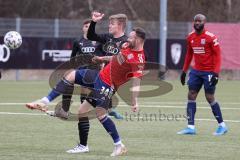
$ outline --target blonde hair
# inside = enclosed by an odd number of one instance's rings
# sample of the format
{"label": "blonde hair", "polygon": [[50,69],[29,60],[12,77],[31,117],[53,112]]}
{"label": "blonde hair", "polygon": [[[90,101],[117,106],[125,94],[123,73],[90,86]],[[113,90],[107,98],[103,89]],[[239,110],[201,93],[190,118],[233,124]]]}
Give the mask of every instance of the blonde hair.
{"label": "blonde hair", "polygon": [[115,18],[118,22],[122,24],[124,30],[125,30],[128,19],[126,14],[114,14],[116,15],[111,15],[109,18],[109,20],[114,20]]}

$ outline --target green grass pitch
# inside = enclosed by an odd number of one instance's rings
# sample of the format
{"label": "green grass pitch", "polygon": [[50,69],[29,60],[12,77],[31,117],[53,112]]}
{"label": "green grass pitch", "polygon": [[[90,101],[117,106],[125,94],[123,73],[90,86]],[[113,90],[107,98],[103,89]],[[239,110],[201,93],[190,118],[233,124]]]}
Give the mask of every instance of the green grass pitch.
{"label": "green grass pitch", "polygon": [[[216,98],[220,103],[224,117],[230,131],[225,135],[220,137],[216,137],[212,135],[217,126],[209,106],[206,102],[202,90],[197,100],[197,105],[196,123],[197,135],[193,136],[180,136],[175,133],[187,126],[184,119],[187,90],[186,86],[182,87],[178,81],[169,81],[173,86],[173,91],[161,96],[148,98],[140,98],[140,113],[139,119],[135,113],[135,119],[129,107],[121,101],[117,109],[121,113],[128,116],[123,120],[114,120],[124,143],[128,149],[128,154],[117,159],[132,160],[154,160],[152,159],[165,160],[232,160],[239,159],[240,155],[240,88],[240,82],[236,81],[220,81],[217,89]],[[88,145],[90,149],[90,153],[80,154],[68,154],[65,151],[75,146],[78,142],[77,121],[63,121],[53,117],[49,117],[38,111],[31,111],[25,108],[24,103],[33,101],[47,94],[49,90],[48,81],[0,81],[0,160],[47,160],[51,159],[62,160],[80,159],[85,160],[102,160],[113,159],[109,156],[113,148],[112,140],[101,125],[97,120],[91,120],[90,132]],[[73,100],[78,101],[77,95]],[[54,108],[53,104],[50,108]]]}

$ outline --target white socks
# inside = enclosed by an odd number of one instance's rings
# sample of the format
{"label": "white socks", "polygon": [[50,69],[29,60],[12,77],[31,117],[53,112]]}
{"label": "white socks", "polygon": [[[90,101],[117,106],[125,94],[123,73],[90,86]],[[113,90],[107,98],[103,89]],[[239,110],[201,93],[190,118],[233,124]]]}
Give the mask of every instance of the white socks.
{"label": "white socks", "polygon": [[121,145],[122,144],[121,140],[113,144],[116,146],[117,145]]}
{"label": "white socks", "polygon": [[224,122],[223,122],[222,122],[218,125],[224,127],[225,129],[226,125]]}
{"label": "white socks", "polygon": [[50,102],[48,98],[47,97],[43,97],[41,100],[44,104],[48,105]]}
{"label": "white socks", "polygon": [[195,125],[188,125],[188,128],[193,129],[195,129]]}

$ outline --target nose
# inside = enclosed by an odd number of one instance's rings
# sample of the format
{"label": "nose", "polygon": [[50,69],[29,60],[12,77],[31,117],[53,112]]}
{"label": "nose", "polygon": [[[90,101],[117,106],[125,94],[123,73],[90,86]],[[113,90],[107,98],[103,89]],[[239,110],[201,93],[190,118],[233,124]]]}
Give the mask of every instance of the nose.
{"label": "nose", "polygon": [[193,23],[197,24],[201,24],[201,21],[196,21]]}

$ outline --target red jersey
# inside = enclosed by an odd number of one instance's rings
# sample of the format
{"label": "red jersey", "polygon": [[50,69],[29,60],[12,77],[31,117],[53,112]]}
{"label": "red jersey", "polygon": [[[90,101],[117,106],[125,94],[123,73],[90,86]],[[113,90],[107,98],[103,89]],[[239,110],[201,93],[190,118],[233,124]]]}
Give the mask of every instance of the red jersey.
{"label": "red jersey", "polygon": [[187,51],[184,64],[183,71],[186,73],[193,58],[193,64],[192,68],[201,71],[208,71],[218,73],[220,72],[221,58],[221,56],[219,44],[217,39],[216,36],[208,31],[204,30],[202,34],[197,34],[196,32],[192,32],[188,35],[187,40]]}
{"label": "red jersey", "polygon": [[100,76],[101,80],[110,86],[117,90],[118,87],[123,84],[127,82],[130,78],[135,77],[140,77],[143,75],[143,71],[145,62],[145,58],[144,51],[136,51],[132,50],[129,48],[125,49],[121,49],[121,52],[117,55],[113,56],[112,59],[109,64],[100,71]]}

